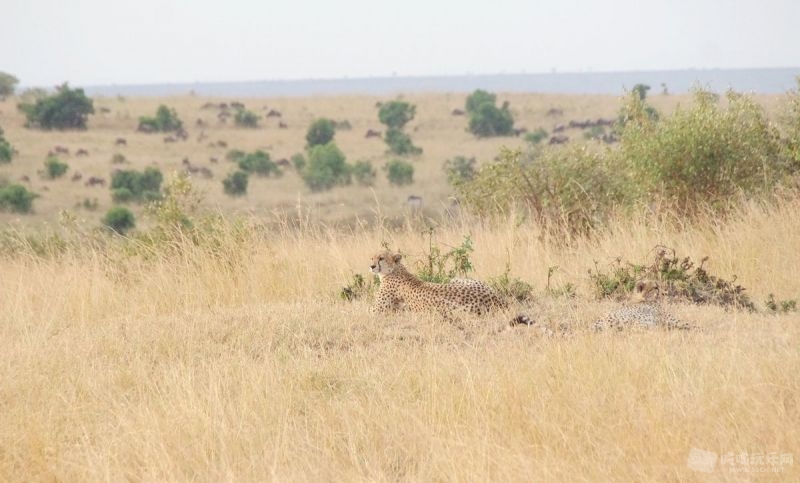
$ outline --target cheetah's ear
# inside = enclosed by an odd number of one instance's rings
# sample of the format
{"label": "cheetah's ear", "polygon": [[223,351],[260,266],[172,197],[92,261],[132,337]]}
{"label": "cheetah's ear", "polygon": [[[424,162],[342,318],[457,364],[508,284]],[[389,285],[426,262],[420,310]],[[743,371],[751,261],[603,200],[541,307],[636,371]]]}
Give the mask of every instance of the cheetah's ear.
{"label": "cheetah's ear", "polygon": [[398,253],[398,254],[393,255],[393,259],[395,263],[399,263],[402,258],[402,255]]}

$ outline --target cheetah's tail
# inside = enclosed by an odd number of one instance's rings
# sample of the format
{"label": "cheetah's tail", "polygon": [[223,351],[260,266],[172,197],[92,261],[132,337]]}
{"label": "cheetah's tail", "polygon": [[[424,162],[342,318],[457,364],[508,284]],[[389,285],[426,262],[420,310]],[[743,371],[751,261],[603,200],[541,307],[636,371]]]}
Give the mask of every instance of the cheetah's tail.
{"label": "cheetah's tail", "polygon": [[535,325],[536,321],[523,314],[519,314],[511,320],[510,323],[511,326],[522,325],[531,326]]}

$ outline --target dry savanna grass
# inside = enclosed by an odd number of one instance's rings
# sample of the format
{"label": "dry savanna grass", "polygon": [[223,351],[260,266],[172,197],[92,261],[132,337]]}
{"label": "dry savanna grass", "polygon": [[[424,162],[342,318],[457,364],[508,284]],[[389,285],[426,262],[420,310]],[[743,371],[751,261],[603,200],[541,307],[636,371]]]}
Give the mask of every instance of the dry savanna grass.
{"label": "dry savanna grass", "polygon": [[[209,98],[193,96],[162,98],[129,98],[99,97],[94,99],[96,114],[90,116],[87,132],[26,130],[24,115],[15,108],[20,99],[10,98],[0,102],[0,126],[19,154],[10,165],[0,165],[0,176],[13,183],[27,177],[26,186],[41,196],[34,201],[34,213],[25,216],[0,212],[0,222],[38,229],[43,221],[55,225],[62,210],[70,211],[96,224],[112,205],[109,187],[83,186],[91,175],[109,181],[113,169],[140,169],[156,165],[167,177],[184,168],[182,160],[213,171],[213,179],[196,178],[193,183],[206,193],[206,202],[224,212],[262,216],[276,210],[292,209],[299,204],[312,207],[314,216],[325,221],[351,221],[356,217],[374,216],[377,209],[385,216],[402,216],[406,210],[405,202],[410,194],[423,197],[423,211],[433,216],[451,205],[451,194],[442,165],[455,156],[475,157],[481,164],[495,159],[501,147],[517,148],[526,145],[521,137],[477,139],[466,131],[467,117],[450,115],[453,109],[464,108],[466,93],[441,93],[397,96],[417,106],[415,119],[405,127],[415,144],[423,149],[422,155],[412,158],[415,183],[398,188],[389,184],[381,167],[394,156],[386,155],[387,145],[379,138],[365,139],[366,130],[386,131],[379,122],[376,103],[394,98],[363,96],[321,96],[297,98]],[[292,168],[280,180],[252,177],[246,197],[234,198],[224,195],[221,180],[236,167],[224,157],[229,149],[266,150],[275,161],[304,151],[306,130],[320,116],[351,123],[352,129],[337,131],[335,140],[350,161],[367,160],[379,171],[375,189],[355,185],[312,194]],[[556,124],[566,124],[571,120],[614,118],[621,104],[620,96],[499,93],[498,102],[509,101],[518,128],[552,130]],[[189,140],[165,144],[163,135],[136,132],[139,116],[153,116],[161,103],[174,108],[189,132]],[[204,104],[237,101],[262,117],[259,129],[236,128],[232,119],[223,124],[217,117],[218,109],[203,109]],[[49,151],[58,146],[69,148],[70,154],[59,157],[71,167],[64,177],[51,181],[38,174]],[[652,95],[648,99],[656,108],[668,112],[690,101],[690,95]],[[780,96],[758,95],[757,100],[772,114]],[[573,140],[583,139],[581,129],[569,129],[564,133]],[[122,154],[128,162],[114,165],[111,161],[114,154]],[[270,109],[281,112],[282,118],[265,118]],[[115,146],[116,138],[125,138],[128,146]],[[562,115],[547,116],[551,108],[561,109]],[[76,157],[79,148],[90,152],[87,157]],[[139,220],[142,206],[131,206]],[[83,176],[82,181],[70,181],[76,172]],[[215,145],[222,140],[228,147]]]}
{"label": "dry savanna grass", "polygon": [[[456,246],[467,233],[474,242],[475,276],[484,280],[506,270],[532,283],[538,298],[519,308],[545,324],[567,326],[570,331],[552,338],[526,328],[504,328],[505,313],[453,325],[426,314],[372,315],[365,300],[342,302],[337,291],[356,273],[366,274],[369,256],[384,243],[404,250],[410,265],[422,258],[426,239],[412,222],[399,230],[368,223],[344,232],[315,222],[277,221],[259,229],[262,218],[243,228],[226,227],[214,243],[198,244],[179,239],[146,257],[129,255],[110,244],[86,241],[53,258],[20,253],[2,260],[0,316],[0,481],[186,480],[223,481],[542,481],[736,480],[756,475],[730,472],[746,466],[718,464],[711,474],[694,472],[686,466],[691,448],[723,453],[800,454],[800,321],[795,313],[781,316],[681,305],[670,308],[701,330],[593,333],[590,322],[616,305],[593,301],[587,269],[620,258],[643,261],[659,242],[696,259],[709,255],[708,269],[725,277],[735,274],[761,307],[769,292],[786,299],[800,295],[798,198],[770,205],[748,204],[725,220],[708,218],[690,226],[641,216],[621,217],[593,237],[565,240],[515,217],[492,223],[460,218],[436,229],[437,243]],[[551,284],[576,283],[575,299],[546,296],[547,268],[559,266]],[[779,477],[797,480],[797,466],[763,464],[755,467],[783,470]]]}

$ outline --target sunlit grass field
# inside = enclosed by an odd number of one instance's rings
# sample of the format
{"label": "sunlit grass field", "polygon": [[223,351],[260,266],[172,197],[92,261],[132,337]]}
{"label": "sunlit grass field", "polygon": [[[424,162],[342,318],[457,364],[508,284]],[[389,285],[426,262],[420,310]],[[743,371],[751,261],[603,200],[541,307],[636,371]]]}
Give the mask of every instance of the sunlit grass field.
{"label": "sunlit grass field", "polygon": [[[557,331],[552,337],[524,327],[506,328],[506,313],[449,323],[429,314],[370,314],[368,298],[345,302],[338,293],[357,274],[367,275],[370,255],[383,245],[402,250],[409,267],[416,269],[430,246],[425,222],[402,206],[408,194],[422,195],[434,214],[450,194],[440,164],[458,154],[491,161],[502,145],[513,147],[521,138],[477,140],[464,131],[466,120],[449,112],[463,105],[464,95],[405,96],[419,107],[408,132],[425,153],[415,162],[417,183],[407,188],[390,187],[382,175],[374,190],[352,186],[312,196],[293,172],[278,180],[255,179],[245,199],[224,196],[220,181],[229,166],[222,149],[207,148],[210,140],[224,139],[232,149],[267,148],[275,160],[302,150],[306,126],[318,115],[351,122],[352,130],[337,133],[336,140],[350,159],[386,160],[384,142],[362,137],[367,128],[380,129],[374,97],[243,100],[249,108],[277,108],[290,128],[278,129],[276,119],[253,131],[218,124],[199,98],[97,100],[112,112],[93,117],[86,133],[25,131],[11,101],[0,104],[0,125],[21,155],[1,171],[11,181],[27,174],[39,194],[33,215],[0,215],[17,248],[0,260],[0,481],[489,481],[724,481],[754,478],[797,480],[796,465],[753,465],[783,473],[735,473],[744,466],[718,463],[712,473],[695,472],[686,465],[693,447],[719,454],[800,454],[800,317],[797,312],[773,316],[764,306],[770,293],[778,299],[800,299],[798,197],[745,203],[726,217],[702,217],[692,223],[643,209],[621,214],[587,238],[555,234],[516,212],[489,222],[462,213],[434,224],[434,242],[443,247],[458,246],[467,235],[474,244],[472,277],[486,280],[506,272],[534,285],[535,300],[513,307]],[[215,179],[192,181],[205,195],[204,210],[224,213],[207,239],[176,236],[156,245],[116,239],[93,231],[110,202],[108,188],[88,188],[67,178],[48,182],[36,176],[47,151],[57,145],[90,150],[89,158],[67,157],[72,171],[109,178],[112,154],[122,152],[139,169],[155,161],[168,175],[186,157],[215,171]],[[756,314],[710,306],[670,305],[669,309],[698,330],[594,333],[590,323],[618,304],[596,300],[587,270],[611,266],[617,258],[632,262],[648,261],[658,243],[699,261],[711,272],[742,284],[760,309]],[[580,118],[613,117],[620,102],[612,97],[500,95],[510,101],[520,125],[533,129]],[[133,133],[138,115],[152,115],[160,102],[174,106],[192,133],[189,141],[164,145],[162,136]],[[65,242],[42,238],[56,224],[64,207],[79,216],[59,231]],[[575,285],[575,298],[547,294],[548,274],[550,286]],[[208,140],[198,144],[195,118],[206,116]],[[658,108],[673,108],[685,98],[652,96]],[[94,213],[73,206],[89,195],[100,200]],[[562,107],[565,116],[556,121],[545,114],[550,107]],[[114,148],[115,137],[126,137],[128,148]]]}

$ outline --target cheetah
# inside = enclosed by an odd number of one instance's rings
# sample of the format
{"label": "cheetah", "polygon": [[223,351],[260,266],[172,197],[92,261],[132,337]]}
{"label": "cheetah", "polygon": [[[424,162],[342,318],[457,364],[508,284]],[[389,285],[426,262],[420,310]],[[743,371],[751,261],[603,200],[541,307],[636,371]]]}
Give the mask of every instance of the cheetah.
{"label": "cheetah", "polygon": [[645,328],[660,327],[671,330],[675,329],[686,330],[691,327],[687,324],[682,322],[664,309],[659,302],[660,294],[660,284],[656,281],[639,281],[636,285],[633,293],[627,305],[611,312],[594,323],[594,329],[599,331],[608,328],[614,328],[621,330],[627,327]]}
{"label": "cheetah", "polygon": [[[507,309],[509,304],[484,282],[478,280],[459,278],[446,283],[433,283],[423,281],[409,272],[401,262],[402,255],[390,252],[381,252],[374,256],[370,267],[372,272],[378,275],[381,281],[372,310],[376,312],[392,312],[405,310],[416,311],[432,311],[451,321],[454,312],[464,312],[476,315],[482,315],[495,310]],[[533,321],[524,315],[519,315],[511,321],[509,325],[533,325]]]}

